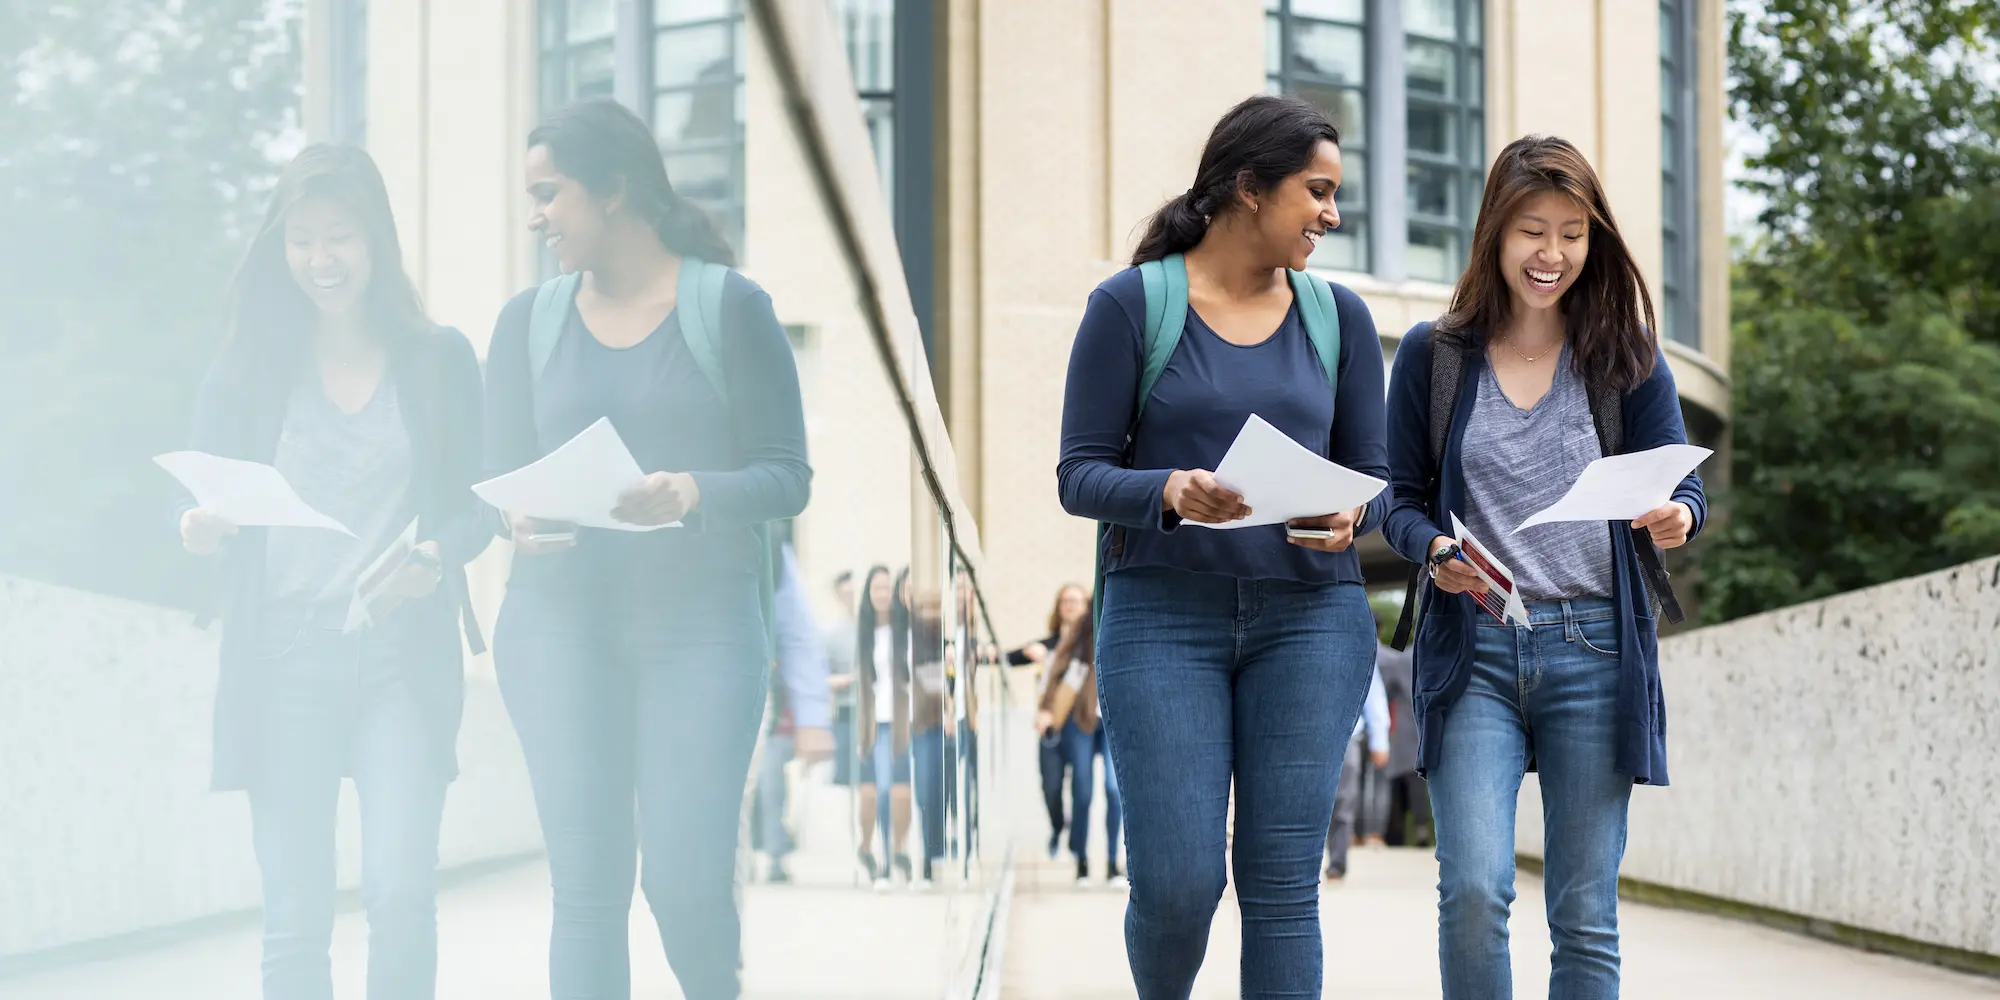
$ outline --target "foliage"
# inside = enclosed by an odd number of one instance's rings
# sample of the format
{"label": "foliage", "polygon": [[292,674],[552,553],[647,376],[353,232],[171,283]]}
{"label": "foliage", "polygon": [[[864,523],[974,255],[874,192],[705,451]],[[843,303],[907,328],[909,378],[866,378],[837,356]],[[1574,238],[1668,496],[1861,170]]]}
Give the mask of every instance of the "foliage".
{"label": "foliage", "polygon": [[299,82],[297,0],[94,0],[90,3],[0,0],[0,198],[14,235],[0,250],[0,423],[0,569],[146,599],[185,602],[188,562],[180,556],[167,517],[168,480],[147,458],[183,445],[194,389],[218,338],[221,295],[275,171],[274,151],[296,131]]}
{"label": "foliage", "polygon": [[1764,236],[1735,266],[1731,365],[1734,384],[1731,477],[1727,519],[1703,555],[1704,615],[1717,621],[1918,573],[2000,550],[2000,253],[2000,61],[1994,54],[2000,7],[1976,0],[1766,0],[1732,7],[1729,45],[1733,112],[1768,144],[1748,160],[1750,188],[1767,199]]}

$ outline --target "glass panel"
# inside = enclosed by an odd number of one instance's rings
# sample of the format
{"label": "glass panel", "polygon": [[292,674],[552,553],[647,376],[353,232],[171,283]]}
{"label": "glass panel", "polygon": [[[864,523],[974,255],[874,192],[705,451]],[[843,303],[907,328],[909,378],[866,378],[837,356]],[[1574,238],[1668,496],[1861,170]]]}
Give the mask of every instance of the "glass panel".
{"label": "glass panel", "polygon": [[572,50],[569,54],[566,67],[568,79],[567,93],[560,103],[567,103],[592,97],[612,95],[614,88],[614,58],[612,46],[608,42]]}
{"label": "glass panel", "polygon": [[1278,12],[1282,6],[1282,0],[1264,0],[1264,5],[1267,12]]}
{"label": "glass panel", "polygon": [[1679,163],[1679,141],[1678,130],[1674,121],[1670,119],[1663,118],[1661,125],[1661,161],[1663,165],[1670,169]]}
{"label": "glass panel", "polygon": [[1460,230],[1411,223],[1408,228],[1408,242],[1405,259],[1409,275],[1413,278],[1443,283],[1455,283],[1462,268],[1461,234]]}
{"label": "glass panel", "polygon": [[1295,90],[1297,96],[1321,109],[1333,122],[1340,134],[1343,147],[1348,145],[1365,146],[1367,142],[1365,114],[1365,98],[1363,92],[1349,88],[1339,88],[1303,82]]}
{"label": "glass panel", "polygon": [[1405,31],[1410,34],[1447,41],[1454,41],[1458,38],[1457,13],[1458,0],[1403,0],[1402,7]]}
{"label": "glass panel", "polygon": [[1463,10],[1467,44],[1483,45],[1483,16],[1484,0],[1460,0]]}
{"label": "glass panel", "polygon": [[616,0],[566,0],[567,23],[565,41],[573,44],[585,41],[593,41],[611,37],[616,31]]}
{"label": "glass panel", "polygon": [[1482,54],[1475,51],[1467,54],[1465,66],[1464,83],[1466,95],[1465,102],[1468,106],[1483,106],[1484,88],[1484,63]]}
{"label": "glass panel", "polygon": [[734,157],[732,150],[693,152],[667,152],[666,161],[670,181],[677,192],[711,207],[726,204],[735,198],[736,192]]}
{"label": "glass panel", "polygon": [[1450,107],[1422,104],[1413,101],[1408,105],[1407,120],[1407,141],[1409,152],[1447,158],[1456,158],[1458,151],[1456,128],[1459,113]]}
{"label": "glass panel", "polygon": [[1441,220],[1453,220],[1460,217],[1460,207],[1458,203],[1459,172],[1454,169],[1413,163],[1409,165],[1407,173],[1407,195],[1409,210],[1413,216],[1423,216]]}
{"label": "glass panel", "polygon": [[1366,217],[1361,215],[1344,215],[1341,226],[1324,237],[1309,259],[1309,264],[1314,267],[1355,272],[1368,271],[1367,236],[1368,229]]}
{"label": "glass panel", "polygon": [[664,26],[729,17],[735,13],[735,0],[652,0],[655,25]]}
{"label": "glass panel", "polygon": [[1282,21],[1277,15],[1267,16],[1265,25],[1266,73],[1274,75],[1282,73],[1284,67]]}
{"label": "glass panel", "polygon": [[1294,21],[1292,35],[1293,48],[1291,68],[1293,72],[1313,75],[1334,83],[1359,87],[1365,83],[1364,63],[1365,41],[1362,29],[1330,24]]}
{"label": "glass panel", "polygon": [[835,0],[835,5],[858,91],[889,91],[894,85],[893,44],[895,0]]}
{"label": "glass panel", "polygon": [[1452,45],[1411,39],[1405,45],[1406,79],[1409,95],[1448,100],[1457,96],[1455,54]]}
{"label": "glass panel", "polygon": [[653,70],[655,86],[663,89],[698,83],[734,80],[736,73],[731,45],[731,28],[726,23],[693,28],[660,30],[657,34]]}
{"label": "glass panel", "polygon": [[655,133],[664,146],[677,146],[692,142],[732,139],[736,132],[735,104],[739,87],[729,85],[663,93],[656,96],[654,120]]}
{"label": "glass panel", "polygon": [[1672,114],[1677,110],[1679,85],[1676,72],[1672,64],[1663,61],[1660,67],[1660,84],[1661,108],[1663,113]]}
{"label": "glass panel", "polygon": [[1366,0],[1292,0],[1291,12],[1295,17],[1331,19],[1355,23],[1364,23],[1366,18],[1365,12]]}
{"label": "glass panel", "polygon": [[1482,113],[1474,112],[1468,114],[1466,132],[1469,154],[1466,162],[1483,176],[1487,164],[1485,127]]}
{"label": "glass panel", "polygon": [[864,121],[869,133],[878,173],[881,178],[885,194],[889,199],[892,217],[895,209],[893,196],[894,188],[894,145],[895,105],[891,98],[867,98],[862,103]]}
{"label": "glass panel", "polygon": [[1338,211],[1344,215],[1351,211],[1363,211],[1367,205],[1368,183],[1368,161],[1366,151],[1342,149],[1342,183],[1336,194],[1336,204]]}

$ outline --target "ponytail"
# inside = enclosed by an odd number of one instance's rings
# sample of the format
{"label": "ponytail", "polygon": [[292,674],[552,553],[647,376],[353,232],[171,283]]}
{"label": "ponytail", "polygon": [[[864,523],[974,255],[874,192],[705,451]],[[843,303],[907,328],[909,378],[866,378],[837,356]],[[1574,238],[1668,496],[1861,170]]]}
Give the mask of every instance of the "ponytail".
{"label": "ponytail", "polygon": [[1145,233],[1131,259],[1131,265],[1136,266],[1189,250],[1198,244],[1206,234],[1210,223],[1210,214],[1200,209],[1206,199],[1200,198],[1193,189],[1167,202],[1150,217]]}
{"label": "ponytail", "polygon": [[737,256],[705,210],[673,188],[656,140],[641,118],[614,100],[600,97],[579,101],[555,112],[529,133],[528,147],[545,146],[557,167],[599,197],[620,193],[655,233],[663,246],[674,254],[734,267]]}

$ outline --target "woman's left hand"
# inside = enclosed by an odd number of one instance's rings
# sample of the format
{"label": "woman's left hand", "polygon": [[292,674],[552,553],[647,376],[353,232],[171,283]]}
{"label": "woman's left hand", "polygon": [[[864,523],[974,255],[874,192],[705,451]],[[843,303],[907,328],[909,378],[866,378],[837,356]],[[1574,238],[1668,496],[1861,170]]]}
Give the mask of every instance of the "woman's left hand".
{"label": "woman's left hand", "polygon": [[1354,541],[1354,527],[1366,507],[1358,507],[1352,510],[1317,517],[1294,519],[1285,523],[1287,528],[1332,530],[1333,536],[1326,538],[1305,538],[1288,536],[1287,541],[1292,544],[1327,552],[1340,552],[1346,550]]}
{"label": "woman's left hand", "polygon": [[680,520],[697,508],[699,501],[699,488],[693,476],[686,473],[657,472],[648,475],[638,484],[621,494],[611,516],[622,522],[647,527],[670,524]]}
{"label": "woman's left hand", "polygon": [[1632,522],[1631,527],[1648,529],[1655,544],[1664,549],[1676,548],[1686,543],[1693,526],[1693,516],[1688,504],[1676,501],[1670,501]]}

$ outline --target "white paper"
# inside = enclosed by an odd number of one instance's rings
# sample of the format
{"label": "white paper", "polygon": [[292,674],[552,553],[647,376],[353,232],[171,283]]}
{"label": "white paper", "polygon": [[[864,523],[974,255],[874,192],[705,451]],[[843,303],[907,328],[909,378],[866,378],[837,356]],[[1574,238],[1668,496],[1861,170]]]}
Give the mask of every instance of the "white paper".
{"label": "white paper", "polygon": [[1302,446],[1256,414],[1250,416],[1214,473],[1218,483],[1241,494],[1253,514],[1233,522],[1212,525],[1188,520],[1187,524],[1219,529],[1232,529],[1284,523],[1297,518],[1317,517],[1349,510],[1369,502],[1385,488],[1387,482],[1343,467]]}
{"label": "white paper", "polygon": [[587,527],[639,532],[680,526],[680,522],[653,526],[636,525],[616,520],[611,515],[620,494],[638,484],[645,476],[607,417],[601,418],[575,437],[528,466],[474,485],[474,493],[496,509],[546,521],[568,522]]}
{"label": "white paper", "polygon": [[1488,595],[1472,595],[1483,607],[1501,621],[1512,621],[1522,626],[1530,623],[1524,603],[1518,594],[1513,571],[1497,558],[1487,546],[1473,537],[1457,515],[1452,514],[1452,523],[1455,539],[1465,560],[1490,589]]}
{"label": "white paper", "polygon": [[1709,449],[1685,444],[1672,444],[1641,452],[1604,457],[1590,463],[1568,491],[1558,502],[1528,518],[1516,532],[1545,523],[1573,521],[1632,521],[1667,503],[1683,479],[1713,453]]}
{"label": "white paper", "polygon": [[406,528],[377,555],[357,577],[343,631],[350,632],[374,624],[374,612],[390,583],[394,580],[415,547],[418,522],[414,517]]}
{"label": "white paper", "polygon": [[158,455],[152,460],[179,481],[193,496],[198,505],[239,526],[323,528],[355,537],[349,528],[303,501],[275,467],[265,464],[226,458],[199,451],[182,451]]}

